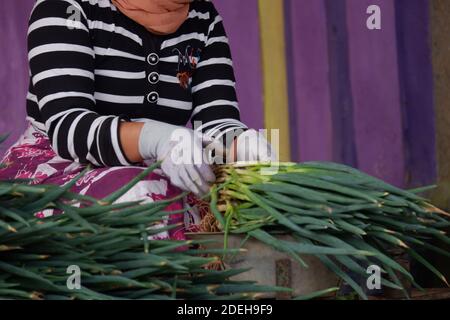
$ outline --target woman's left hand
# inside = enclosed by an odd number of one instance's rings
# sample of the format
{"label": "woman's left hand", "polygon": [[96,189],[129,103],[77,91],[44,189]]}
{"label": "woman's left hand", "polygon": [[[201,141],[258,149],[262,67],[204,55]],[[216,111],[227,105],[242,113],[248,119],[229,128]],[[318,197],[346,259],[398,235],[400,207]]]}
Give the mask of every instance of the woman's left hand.
{"label": "woman's left hand", "polygon": [[233,150],[235,154],[235,158],[237,162],[246,161],[246,162],[253,161],[266,162],[277,161],[277,157],[275,152],[270,144],[262,133],[257,131],[253,129],[250,129],[238,136],[233,145]]}

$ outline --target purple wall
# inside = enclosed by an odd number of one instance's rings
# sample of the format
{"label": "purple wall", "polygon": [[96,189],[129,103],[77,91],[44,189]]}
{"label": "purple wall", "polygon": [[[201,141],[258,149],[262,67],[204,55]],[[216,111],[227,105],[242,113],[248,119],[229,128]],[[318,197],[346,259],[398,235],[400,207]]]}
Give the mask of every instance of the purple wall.
{"label": "purple wall", "polygon": [[431,44],[431,36],[429,18],[429,0],[396,0],[396,18],[401,94],[401,105],[403,113],[404,140],[406,149],[405,153],[407,168],[407,185],[414,187],[432,184],[436,182],[437,170],[436,136],[435,116],[433,110],[434,105],[433,86],[433,74]]}
{"label": "purple wall", "polygon": [[345,3],[346,0],[334,0],[332,1],[325,1],[327,17],[328,51],[329,71],[329,81],[331,101],[330,105],[333,125],[333,161],[343,163],[354,167],[358,167],[358,162],[355,142],[354,107],[351,84],[350,71],[351,62],[349,56],[348,30],[347,23],[347,15]]}
{"label": "purple wall", "polygon": [[0,3],[0,43],[1,45],[0,58],[2,65],[0,72],[1,108],[5,111],[0,118],[0,133],[11,133],[10,137],[4,144],[0,146],[0,155],[6,147],[6,146],[14,142],[24,130],[25,126],[25,99],[28,86],[28,73],[26,45],[27,23],[30,11],[34,3],[32,0],[2,0]]}
{"label": "purple wall", "polygon": [[288,67],[290,90],[290,104],[291,126],[295,139],[291,139],[293,159],[298,161],[319,160],[332,160],[332,123],[330,105],[330,94],[328,74],[329,73],[326,15],[324,1],[298,0],[291,0],[286,3],[287,26],[289,58]]}
{"label": "purple wall", "polygon": [[214,2],[219,12],[223,17],[226,30],[230,39],[230,44],[232,52],[237,82],[237,90],[243,122],[253,128],[260,129],[264,127],[264,115],[262,85],[262,76],[260,51],[259,25],[258,0],[215,0]]}
{"label": "purple wall", "polygon": [[[349,36],[349,51],[351,64],[350,73],[354,106],[356,146],[359,167],[366,172],[384,178],[397,185],[403,185],[405,178],[405,170],[402,117],[400,106],[400,95],[396,40],[395,11],[393,0],[347,0],[347,19]],[[372,3],[380,6],[382,13],[382,30],[370,30],[366,28],[366,10]]]}
{"label": "purple wall", "polygon": [[[429,34],[428,0],[285,0],[286,16],[287,57],[288,61],[292,148],[293,160],[299,161],[312,160],[325,160],[346,163],[400,186],[413,186],[433,183],[436,177],[432,68],[430,55]],[[382,30],[370,30],[366,27],[367,9],[371,5],[378,5],[381,9]]]}

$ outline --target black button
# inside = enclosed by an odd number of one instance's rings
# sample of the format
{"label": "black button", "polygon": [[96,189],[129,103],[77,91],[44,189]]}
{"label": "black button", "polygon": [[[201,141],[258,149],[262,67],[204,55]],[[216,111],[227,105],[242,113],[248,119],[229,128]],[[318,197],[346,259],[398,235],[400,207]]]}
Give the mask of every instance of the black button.
{"label": "black button", "polygon": [[159,94],[156,92],[154,91],[150,93],[147,96],[147,98],[148,102],[152,103],[156,103],[157,102],[159,98]]}
{"label": "black button", "polygon": [[148,80],[151,84],[155,84],[159,82],[160,75],[156,72],[153,72],[148,76]]}
{"label": "black button", "polygon": [[159,60],[159,56],[155,53],[152,53],[148,55],[147,60],[150,65],[154,65],[158,64]]}

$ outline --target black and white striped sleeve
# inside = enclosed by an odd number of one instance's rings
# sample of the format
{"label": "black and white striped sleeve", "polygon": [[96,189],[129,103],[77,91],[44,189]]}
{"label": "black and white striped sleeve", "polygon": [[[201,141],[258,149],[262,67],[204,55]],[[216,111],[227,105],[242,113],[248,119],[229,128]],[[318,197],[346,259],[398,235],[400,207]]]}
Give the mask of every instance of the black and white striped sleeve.
{"label": "black and white striped sleeve", "polygon": [[87,17],[79,2],[72,0],[38,0],[33,9],[29,24],[28,37],[28,57],[31,76],[40,112],[45,122],[45,127],[55,152],[63,158],[72,160],[82,163],[91,163],[98,166],[113,166],[130,165],[121,147],[118,133],[119,123],[122,119],[117,116],[101,116],[93,111],[95,106],[94,63],[95,55],[90,36]]}
{"label": "black and white striped sleeve", "polygon": [[[206,44],[201,54],[199,62],[193,76],[192,83],[192,90],[194,106],[192,121],[195,127],[200,130],[205,134],[216,139],[220,139],[226,134],[234,131],[237,129],[244,129],[248,128],[240,121],[240,114],[235,85],[235,78],[232,59],[227,35],[221,17],[214,8],[211,11],[211,19],[206,40]],[[201,122],[201,126],[195,125],[196,121]]]}

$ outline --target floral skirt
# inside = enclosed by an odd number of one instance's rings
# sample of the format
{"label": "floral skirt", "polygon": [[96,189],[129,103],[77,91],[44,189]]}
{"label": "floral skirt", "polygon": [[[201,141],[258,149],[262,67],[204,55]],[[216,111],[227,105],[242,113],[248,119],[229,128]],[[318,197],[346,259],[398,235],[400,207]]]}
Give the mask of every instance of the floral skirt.
{"label": "floral skirt", "polygon": [[[86,168],[85,165],[61,158],[53,150],[47,135],[37,130],[30,124],[25,132],[13,146],[8,149],[2,161],[6,166],[0,170],[0,180],[19,179],[33,179],[31,184],[53,184],[62,186],[70,181]],[[146,168],[146,163],[139,166],[119,167],[101,167],[90,170],[72,187],[70,191],[100,199],[117,190],[129,182]],[[140,201],[145,203],[172,198],[180,194],[181,190],[171,185],[166,177],[157,169],[142,180],[115,202]],[[191,210],[183,214],[172,214],[165,220],[160,222],[161,227],[171,224],[180,224],[185,226],[166,232],[162,232],[152,239],[165,239],[184,240],[186,228],[195,231],[199,219],[195,211]],[[187,200],[173,203],[166,208],[167,211],[180,211],[185,205]],[[44,218],[54,214],[53,209],[47,209],[36,214],[37,217]]]}

